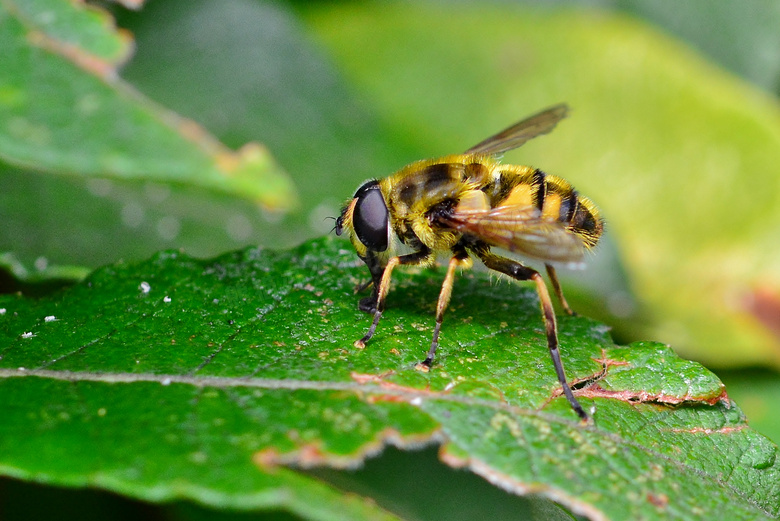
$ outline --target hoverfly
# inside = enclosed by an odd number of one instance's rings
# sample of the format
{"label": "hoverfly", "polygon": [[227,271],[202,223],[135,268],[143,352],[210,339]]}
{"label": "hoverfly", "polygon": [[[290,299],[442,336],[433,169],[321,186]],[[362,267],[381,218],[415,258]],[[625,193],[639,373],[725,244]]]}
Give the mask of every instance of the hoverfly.
{"label": "hoverfly", "polygon": [[[548,133],[567,115],[568,107],[561,103],[515,124],[460,154],[415,162],[384,179],[365,182],[343,208],[336,222],[335,231],[338,236],[346,231],[359,257],[368,267],[372,278],[362,289],[373,284],[372,295],[359,301],[359,309],[373,314],[373,320],[366,334],[354,344],[361,348],[373,336],[383,312],[393,269],[399,265],[432,265],[438,253],[447,252],[451,255],[439,296],[431,346],[426,358],[418,367],[427,370],[433,363],[444,313],[450,299],[456,267],[471,267],[471,256],[478,257],[486,267],[520,281],[533,280],[539,297],[549,350],[562,391],[581,419],[589,418],[568,386],[558,347],[556,317],[546,285],[539,272],[513,259],[493,253],[493,246],[543,261],[557,297],[566,313],[572,312],[564,297],[553,264],[579,262],[586,251],[595,246],[603,232],[604,224],[597,208],[589,199],[580,196],[568,182],[532,167],[500,164],[495,157],[520,146],[534,137]],[[396,251],[400,243],[407,245],[412,253],[399,255]]]}

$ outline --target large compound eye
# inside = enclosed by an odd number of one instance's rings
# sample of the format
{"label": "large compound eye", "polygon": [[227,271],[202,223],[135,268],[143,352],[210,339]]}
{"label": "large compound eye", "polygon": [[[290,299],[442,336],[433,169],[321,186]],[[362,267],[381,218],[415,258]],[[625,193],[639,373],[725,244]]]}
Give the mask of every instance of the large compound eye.
{"label": "large compound eye", "polygon": [[379,252],[384,251],[389,247],[388,210],[377,181],[370,181],[362,186],[355,195],[356,201],[353,216],[353,224],[355,232],[358,238],[368,249]]}

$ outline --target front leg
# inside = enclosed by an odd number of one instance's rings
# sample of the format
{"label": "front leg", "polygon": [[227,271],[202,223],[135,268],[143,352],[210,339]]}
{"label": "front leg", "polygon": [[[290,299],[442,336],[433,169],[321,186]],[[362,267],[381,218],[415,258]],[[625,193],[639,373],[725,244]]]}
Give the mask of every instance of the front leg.
{"label": "front leg", "polygon": [[[392,271],[397,265],[415,265],[424,264],[430,262],[434,254],[429,248],[425,247],[417,252],[401,256],[397,256],[390,258],[383,270],[378,284],[374,284],[375,305],[373,321],[367,333],[360,340],[356,341],[354,345],[359,348],[365,347],[365,343],[372,338],[383,312],[386,297],[389,289]],[[359,307],[363,310],[363,305],[366,299],[360,301]]]}
{"label": "front leg", "polygon": [[369,269],[372,280],[357,288],[357,292],[361,291],[369,286],[372,286],[372,295],[361,299],[358,304],[359,310],[368,313],[375,314],[377,307],[378,292],[383,273],[385,268],[380,259],[374,251],[368,250],[365,256],[361,258]]}

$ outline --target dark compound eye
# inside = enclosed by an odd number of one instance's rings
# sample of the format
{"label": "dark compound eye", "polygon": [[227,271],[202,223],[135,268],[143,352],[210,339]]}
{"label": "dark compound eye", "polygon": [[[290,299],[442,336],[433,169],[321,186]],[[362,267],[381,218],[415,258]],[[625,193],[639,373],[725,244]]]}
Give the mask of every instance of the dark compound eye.
{"label": "dark compound eye", "polygon": [[353,227],[358,238],[367,248],[378,252],[385,251],[388,247],[389,242],[388,223],[388,210],[377,181],[370,181],[359,188],[355,195],[356,201],[353,216]]}

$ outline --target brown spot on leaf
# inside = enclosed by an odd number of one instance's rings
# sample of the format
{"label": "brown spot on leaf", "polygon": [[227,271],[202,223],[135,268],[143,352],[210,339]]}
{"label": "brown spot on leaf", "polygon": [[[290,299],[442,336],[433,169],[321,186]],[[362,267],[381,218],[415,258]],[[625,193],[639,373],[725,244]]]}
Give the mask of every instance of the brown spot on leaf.
{"label": "brown spot on leaf", "polygon": [[310,467],[323,465],[328,463],[330,459],[326,453],[321,448],[319,443],[308,443],[298,448],[297,453],[296,463],[303,467]]}
{"label": "brown spot on leaf", "polygon": [[268,447],[253,454],[252,459],[253,463],[259,467],[264,471],[269,472],[273,471],[280,463],[280,454],[277,449]]}
{"label": "brown spot on leaf", "polygon": [[[577,397],[598,398],[610,398],[635,403],[644,403],[649,402],[670,405],[677,405],[683,403],[699,402],[714,405],[722,401],[728,403],[729,399],[724,386],[718,395],[709,397],[686,394],[681,396],[662,393],[656,393],[643,390],[612,390],[604,389],[596,383],[584,389],[576,391]],[[560,389],[556,393],[560,395]]]}
{"label": "brown spot on leaf", "polygon": [[408,398],[400,395],[390,395],[392,394],[376,395],[372,394],[365,399],[368,403],[391,402],[399,403],[408,401]]}
{"label": "brown spot on leaf", "polygon": [[648,493],[646,497],[649,502],[660,509],[664,509],[668,504],[668,497],[664,494],[660,494]]}
{"label": "brown spot on leaf", "polygon": [[671,432],[680,433],[705,434],[709,435],[712,434],[728,434],[741,431],[748,427],[747,423],[734,426],[725,426],[718,429],[712,429],[701,427],[695,427],[687,429],[678,429],[680,428],[671,429]]}
{"label": "brown spot on leaf", "polygon": [[273,471],[276,466],[283,465],[294,465],[304,467],[312,467],[329,463],[333,464],[327,454],[321,450],[319,443],[306,443],[301,445],[293,451],[285,453],[280,452],[275,448],[271,447],[255,452],[251,460],[264,471]]}
{"label": "brown spot on leaf", "polygon": [[[392,445],[402,448],[415,448],[424,446],[432,442],[440,442],[440,436],[438,428],[425,433],[420,433],[402,436],[397,430],[390,428],[385,428],[372,439],[361,445],[353,452],[347,454],[330,452],[324,448],[320,441],[301,443],[292,451],[281,453],[275,448],[267,448],[254,453],[251,460],[262,470],[272,472],[277,466],[284,465],[305,468],[324,466],[342,469],[354,469],[359,467],[366,459],[379,453],[388,445]],[[291,440],[295,441],[298,435],[294,430],[287,434]]]}
{"label": "brown spot on leaf", "polygon": [[400,385],[383,379],[396,373],[393,371],[388,371],[379,375],[352,372],[350,376],[358,383],[362,385],[371,384],[377,384],[382,390],[387,390],[387,394],[372,394],[367,397],[367,401],[374,403],[379,401],[392,402],[406,402],[416,406],[415,401],[428,397],[436,395],[446,394],[446,392],[433,391],[428,388],[419,388]]}
{"label": "brown spot on leaf", "polygon": [[604,367],[604,372],[608,371],[609,367],[618,366],[627,366],[631,364],[628,361],[614,360],[607,357],[604,349],[602,349],[602,354],[601,358],[593,358],[593,360],[599,363]]}
{"label": "brown spot on leaf", "polygon": [[395,373],[393,371],[389,371],[381,374],[369,374],[353,372],[350,373],[350,377],[356,382],[360,384],[375,383],[388,384],[382,379]]}

